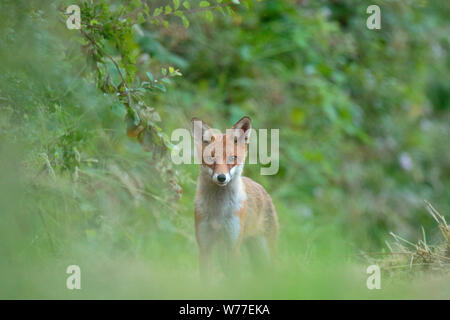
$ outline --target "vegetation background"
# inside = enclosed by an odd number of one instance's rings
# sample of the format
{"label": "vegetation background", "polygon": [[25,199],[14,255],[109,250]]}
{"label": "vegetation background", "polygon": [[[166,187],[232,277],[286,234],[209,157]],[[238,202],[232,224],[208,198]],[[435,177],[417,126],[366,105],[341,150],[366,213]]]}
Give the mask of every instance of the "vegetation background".
{"label": "vegetation background", "polygon": [[[444,221],[439,228],[422,201],[427,199],[444,216],[450,212],[449,91],[449,2],[428,0],[352,1],[263,0],[220,1],[70,0],[66,1],[2,0],[0,10],[0,298],[14,298],[248,298],[450,298],[449,276],[450,251],[443,237],[449,229]],[[193,223],[193,203],[197,165],[172,165],[170,133],[177,128],[189,128],[191,116],[199,117],[218,128],[225,129],[245,114],[251,116],[254,128],[280,128],[280,170],[276,176],[260,176],[259,165],[247,165],[244,173],[259,182],[270,192],[279,215],[281,228],[279,264],[270,276],[255,275],[247,268],[242,268],[240,281],[222,279],[219,271],[212,286],[200,282],[197,273],[197,253]],[[382,290],[366,289],[366,267],[377,262],[382,268]],[[66,289],[66,267],[71,264],[82,267],[82,290]],[[380,5],[382,30],[368,30],[366,8],[372,4]],[[66,8],[74,3],[81,8],[81,30],[68,30]]]}

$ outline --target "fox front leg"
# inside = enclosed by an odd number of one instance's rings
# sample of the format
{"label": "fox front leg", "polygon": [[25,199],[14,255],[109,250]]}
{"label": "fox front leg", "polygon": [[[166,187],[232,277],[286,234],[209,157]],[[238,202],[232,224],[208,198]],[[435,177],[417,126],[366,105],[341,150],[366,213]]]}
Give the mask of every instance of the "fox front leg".
{"label": "fox front leg", "polygon": [[200,274],[203,278],[208,279],[210,278],[211,272],[211,264],[212,246],[200,246],[199,249],[199,268]]}
{"label": "fox front leg", "polygon": [[224,241],[225,246],[224,263],[224,272],[228,275],[235,273],[237,266],[239,263],[241,255],[241,246],[243,233],[243,229],[239,217],[233,215],[225,224],[224,229]]}
{"label": "fox front leg", "polygon": [[215,240],[215,236],[213,231],[205,220],[199,222],[196,226],[196,235],[199,251],[199,267],[200,275],[204,278],[209,278],[211,273],[212,264],[211,263],[212,255],[212,251]]}

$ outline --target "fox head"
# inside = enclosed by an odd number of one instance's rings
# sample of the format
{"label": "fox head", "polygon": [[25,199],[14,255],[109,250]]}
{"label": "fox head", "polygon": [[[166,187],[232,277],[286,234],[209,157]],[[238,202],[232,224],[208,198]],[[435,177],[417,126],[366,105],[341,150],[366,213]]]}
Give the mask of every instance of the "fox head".
{"label": "fox head", "polygon": [[225,134],[220,133],[220,131],[213,129],[201,120],[197,118],[192,118],[192,128],[195,146],[198,158],[201,159],[201,169],[202,173],[209,177],[214,183],[220,186],[224,186],[237,177],[241,175],[243,168],[247,152],[247,147],[251,130],[251,121],[249,117],[245,116],[236,123],[231,129],[227,129]]}

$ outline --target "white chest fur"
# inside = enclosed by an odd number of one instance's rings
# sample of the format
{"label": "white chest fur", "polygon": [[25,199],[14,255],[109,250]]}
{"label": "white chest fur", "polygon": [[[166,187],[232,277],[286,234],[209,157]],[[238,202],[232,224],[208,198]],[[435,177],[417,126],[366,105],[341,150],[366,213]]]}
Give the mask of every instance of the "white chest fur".
{"label": "white chest fur", "polygon": [[218,233],[226,235],[227,238],[233,242],[238,238],[241,229],[240,220],[236,214],[242,207],[246,198],[245,189],[240,174],[235,174],[231,181],[225,186],[221,187],[212,182],[209,176],[204,174],[200,174],[197,187],[198,188],[195,203],[198,213],[203,217],[202,221],[199,225],[199,235],[205,238],[210,238]]}

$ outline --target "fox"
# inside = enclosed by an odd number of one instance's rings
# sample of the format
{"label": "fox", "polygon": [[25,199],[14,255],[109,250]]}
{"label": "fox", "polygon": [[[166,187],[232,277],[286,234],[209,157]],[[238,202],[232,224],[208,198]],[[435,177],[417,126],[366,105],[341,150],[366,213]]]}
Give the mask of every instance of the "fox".
{"label": "fox", "polygon": [[259,184],[248,177],[242,176],[251,130],[251,119],[246,115],[223,134],[214,130],[199,118],[192,118],[192,130],[194,138],[194,145],[198,156],[200,167],[197,183],[195,198],[195,233],[199,251],[199,270],[201,275],[209,277],[211,270],[212,250],[218,243],[224,244],[223,256],[228,267],[225,271],[232,271],[230,264],[235,266],[241,255],[241,247],[244,241],[248,243],[254,263],[258,264],[271,265],[277,253],[277,242],[279,230],[278,216],[271,198],[267,191]]}

